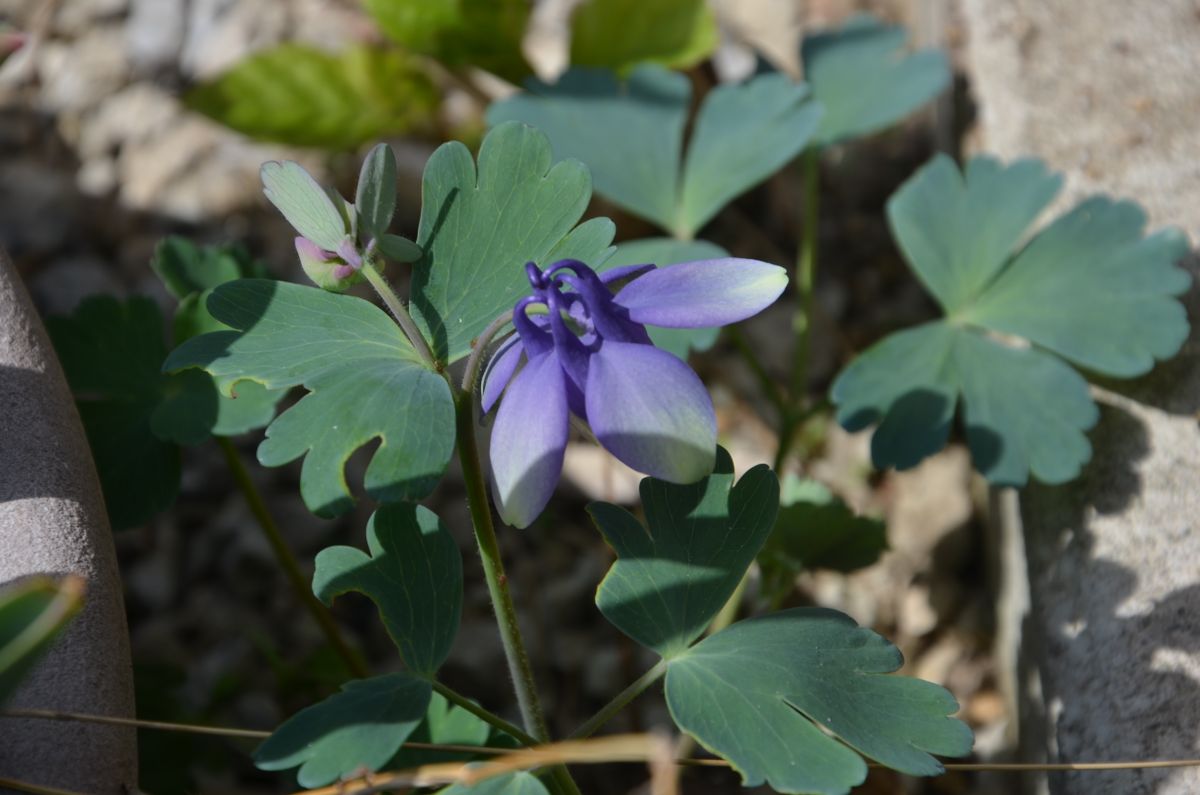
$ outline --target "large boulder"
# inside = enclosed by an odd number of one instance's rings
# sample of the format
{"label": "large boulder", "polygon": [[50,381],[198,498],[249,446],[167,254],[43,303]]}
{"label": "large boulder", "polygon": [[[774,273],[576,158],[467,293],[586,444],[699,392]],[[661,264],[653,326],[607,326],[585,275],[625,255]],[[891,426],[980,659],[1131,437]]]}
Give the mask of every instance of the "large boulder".
{"label": "large boulder", "polygon": [[[132,674],[121,584],[101,491],[84,432],[61,369],[43,327],[13,266],[0,252],[0,437],[0,586],[34,575],[78,574],[87,580],[85,607],[3,709],[38,709],[132,718],[134,713]],[[115,795],[136,791],[136,737],[134,729],[89,723],[0,717],[0,777],[79,792]]]}

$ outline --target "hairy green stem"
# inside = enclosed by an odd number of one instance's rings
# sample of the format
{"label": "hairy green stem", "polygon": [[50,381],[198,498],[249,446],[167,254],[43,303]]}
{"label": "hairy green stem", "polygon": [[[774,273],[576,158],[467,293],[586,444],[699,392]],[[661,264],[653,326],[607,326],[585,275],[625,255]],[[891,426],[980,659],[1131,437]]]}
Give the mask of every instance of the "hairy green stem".
{"label": "hairy green stem", "polygon": [[569,739],[586,739],[592,735],[642,693],[665,675],[668,665],[667,660],[661,660],[650,669],[626,688],[571,734]]}
{"label": "hairy green stem", "polygon": [[473,346],[464,371],[461,389],[467,393],[472,393],[476,387],[484,361],[486,351],[494,337],[513,320],[513,311],[509,310],[496,318],[473,342]]}
{"label": "hairy green stem", "polygon": [[319,626],[328,641],[355,677],[366,678],[370,673],[363,659],[347,644],[327,607],[313,594],[310,580],[303,574],[295,557],[282,535],[261,494],[256,487],[232,442],[227,437],[215,436],[216,441],[223,454],[229,469],[245,499],[252,514],[263,531],[278,561],[291,585],[302,603]]}
{"label": "hairy green stem", "polygon": [[538,740],[510,722],[484,708],[475,702],[442,683],[432,680],[433,689],[448,701],[474,715],[486,723],[507,734],[519,742],[527,746],[538,745]]}
{"label": "hairy green stem", "polygon": [[381,273],[375,269],[374,258],[369,256],[364,263],[361,271],[391,312],[397,323],[427,366],[440,373],[443,368],[434,356],[427,342],[416,325],[404,304]]}

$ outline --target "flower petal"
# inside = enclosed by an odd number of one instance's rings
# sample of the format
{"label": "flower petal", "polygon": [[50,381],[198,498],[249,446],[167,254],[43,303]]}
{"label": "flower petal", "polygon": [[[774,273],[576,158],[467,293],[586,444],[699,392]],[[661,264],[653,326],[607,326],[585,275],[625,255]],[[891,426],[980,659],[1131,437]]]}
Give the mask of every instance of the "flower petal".
{"label": "flower petal", "polygon": [[524,351],[520,337],[514,333],[498,347],[489,360],[482,377],[481,410],[484,415],[490,412],[516,371]]}
{"label": "flower petal", "polygon": [[715,462],[716,440],[716,418],[709,394],[695,373],[681,360],[650,345],[605,340],[591,357],[585,394],[588,422],[599,442],[620,460],[638,471],[675,483],[692,483],[711,473]]}
{"label": "flower petal", "polygon": [[783,268],[755,260],[735,258],[724,258],[683,263],[649,271],[626,285],[615,297],[615,302],[628,310],[629,318],[638,323],[677,328],[698,328],[724,325],[739,321],[758,313],[776,300],[783,291],[788,281],[787,273]]}
{"label": "flower petal", "polygon": [[569,428],[565,376],[554,353],[545,353],[532,358],[510,384],[498,409],[491,436],[490,455],[495,499],[499,513],[506,523],[518,528],[525,528],[534,521],[548,503],[560,477]]}

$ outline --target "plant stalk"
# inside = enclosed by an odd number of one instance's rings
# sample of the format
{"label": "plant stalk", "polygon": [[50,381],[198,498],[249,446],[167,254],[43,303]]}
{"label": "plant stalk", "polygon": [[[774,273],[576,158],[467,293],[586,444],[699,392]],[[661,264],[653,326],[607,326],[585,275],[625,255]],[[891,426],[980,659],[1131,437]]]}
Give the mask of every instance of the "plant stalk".
{"label": "plant stalk", "polygon": [[374,256],[367,256],[364,261],[362,270],[367,280],[390,310],[397,323],[426,365],[436,372],[441,372],[443,368],[434,356],[424,337],[420,332],[404,304],[381,273],[376,270]]}
{"label": "plant stalk", "polygon": [[667,660],[661,660],[650,669],[626,688],[571,734],[569,739],[585,739],[591,736],[613,717],[647,689],[665,675],[668,665]]}
{"label": "plant stalk", "polygon": [[[473,391],[460,391],[456,393],[457,447],[467,493],[473,527],[509,670],[526,732],[539,742],[549,742],[549,734],[539,700],[531,664],[521,636],[516,609],[511,597],[493,520],[475,434],[475,404]],[[550,773],[557,789],[565,795],[579,795],[579,790],[563,765],[552,767]]]}
{"label": "plant stalk", "polygon": [[367,678],[370,674],[369,669],[361,657],[347,644],[327,607],[313,594],[310,581],[302,572],[294,555],[288,546],[234,445],[227,437],[215,436],[216,441],[223,454],[229,469],[245,499],[252,514],[263,531],[277,559],[292,587],[331,645],[342,659],[348,669],[356,678]]}

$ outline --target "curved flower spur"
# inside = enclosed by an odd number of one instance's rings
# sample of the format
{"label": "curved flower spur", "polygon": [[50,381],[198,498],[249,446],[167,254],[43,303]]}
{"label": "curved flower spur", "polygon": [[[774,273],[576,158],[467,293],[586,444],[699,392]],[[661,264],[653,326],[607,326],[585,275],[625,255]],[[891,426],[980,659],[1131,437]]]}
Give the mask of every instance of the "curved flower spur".
{"label": "curved flower spur", "polygon": [[[648,265],[627,266],[598,274],[578,260],[560,260],[543,271],[532,263],[525,265],[532,293],[515,304],[512,321],[517,333],[500,345],[483,377],[482,409],[486,415],[503,396],[492,428],[490,454],[495,497],[502,519],[519,529],[527,526],[543,511],[560,477],[572,413],[587,424],[598,441],[619,460],[642,473],[675,483],[693,483],[712,472],[717,444],[715,411],[705,386],[685,362],[651,344],[645,324],[676,328],[698,328],[724,325],[748,318],[775,302],[788,282],[785,269],[755,260],[727,258],[684,263],[663,268]],[[630,280],[614,294],[610,286]]]}

